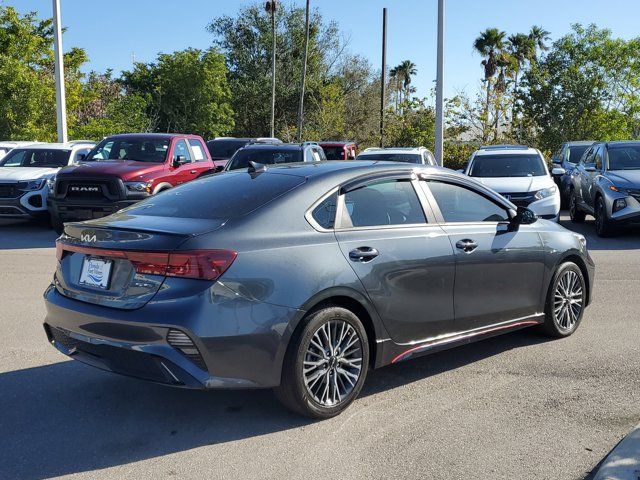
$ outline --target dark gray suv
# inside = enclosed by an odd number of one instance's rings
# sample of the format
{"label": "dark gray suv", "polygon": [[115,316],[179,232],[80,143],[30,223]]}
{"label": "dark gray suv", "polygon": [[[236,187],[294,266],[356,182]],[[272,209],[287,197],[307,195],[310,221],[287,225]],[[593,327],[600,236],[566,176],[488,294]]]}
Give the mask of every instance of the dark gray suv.
{"label": "dark gray suv", "polygon": [[47,314],[44,325],[48,338],[57,349],[75,359],[103,369],[169,385],[196,388],[240,388],[273,387],[285,406],[306,415],[322,419],[339,414],[360,392],[368,370],[525,327],[537,326],[553,337],[566,337],[575,331],[590,300],[594,268],[583,237],[549,221],[541,220],[470,178],[446,169],[388,162],[340,161],[297,164],[221,173],[174,188],[103,219],[67,224],[57,244],[58,266],[51,285],[45,292]]}

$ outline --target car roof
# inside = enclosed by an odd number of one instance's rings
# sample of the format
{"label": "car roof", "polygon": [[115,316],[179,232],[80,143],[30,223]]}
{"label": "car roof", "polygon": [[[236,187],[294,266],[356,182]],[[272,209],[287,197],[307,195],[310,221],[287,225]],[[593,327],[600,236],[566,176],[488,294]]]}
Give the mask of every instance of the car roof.
{"label": "car roof", "polygon": [[239,137],[217,137],[207,141],[207,143],[218,141],[238,141],[249,142],[255,139],[251,138]]}
{"label": "car roof", "polygon": [[201,138],[198,136],[193,134],[173,133],[126,133],[122,134],[109,135],[107,138],[113,139],[138,138],[161,139],[168,139],[178,137],[192,137]]}
{"label": "car roof", "polygon": [[21,148],[38,149],[55,150],[71,150],[74,148],[84,146],[88,147],[92,147],[96,145],[96,142],[84,141],[69,141],[71,142],[59,143],[41,143],[31,144],[18,147]]}
{"label": "car roof", "polygon": [[482,148],[478,150],[474,153],[474,156],[482,156],[489,155],[493,156],[498,155],[529,154],[539,154],[539,151],[537,149],[530,147],[510,147],[500,146],[500,148]]}
{"label": "car roof", "polygon": [[419,153],[427,148],[423,147],[393,147],[377,148],[368,148],[363,151],[358,155],[363,155],[379,153],[391,153],[389,154],[398,153]]}
{"label": "car roof", "polygon": [[598,142],[595,143],[604,143],[608,146],[614,147],[633,146],[640,146],[640,141],[628,140],[624,140],[620,141]]}
{"label": "car roof", "polygon": [[570,147],[573,146],[588,146],[598,142],[595,141],[568,141],[563,144]]}
{"label": "car roof", "polygon": [[22,147],[30,145],[34,145],[42,142],[32,141],[0,141],[0,147],[3,148],[13,148]]}
{"label": "car roof", "polygon": [[351,145],[351,144],[355,145],[357,143],[354,141],[341,141],[335,140],[337,141],[331,140],[327,140],[325,141],[321,141],[317,143],[321,146],[333,147],[331,146],[342,146]]}
{"label": "car roof", "polygon": [[241,148],[246,149],[277,150],[299,150],[303,149],[306,145],[314,145],[306,143],[305,144],[295,143],[279,143],[281,144],[273,143],[267,143],[258,142],[254,143],[251,143]]}

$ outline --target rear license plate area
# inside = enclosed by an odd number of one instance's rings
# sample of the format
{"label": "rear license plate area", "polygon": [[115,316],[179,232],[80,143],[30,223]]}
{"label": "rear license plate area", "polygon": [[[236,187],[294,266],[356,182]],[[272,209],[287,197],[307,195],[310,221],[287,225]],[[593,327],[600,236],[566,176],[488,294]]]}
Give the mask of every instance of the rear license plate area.
{"label": "rear license plate area", "polygon": [[112,260],[88,256],[84,258],[80,275],[79,283],[82,285],[105,290],[109,288],[110,278],[113,264]]}

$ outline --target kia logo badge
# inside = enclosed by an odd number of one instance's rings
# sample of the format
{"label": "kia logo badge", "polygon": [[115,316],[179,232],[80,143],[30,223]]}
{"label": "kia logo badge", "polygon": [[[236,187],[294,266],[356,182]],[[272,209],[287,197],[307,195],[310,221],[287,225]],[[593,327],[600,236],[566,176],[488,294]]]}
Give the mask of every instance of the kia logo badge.
{"label": "kia logo badge", "polygon": [[84,242],[95,242],[97,241],[97,237],[96,234],[83,233],[82,235],[81,233],[81,240]]}

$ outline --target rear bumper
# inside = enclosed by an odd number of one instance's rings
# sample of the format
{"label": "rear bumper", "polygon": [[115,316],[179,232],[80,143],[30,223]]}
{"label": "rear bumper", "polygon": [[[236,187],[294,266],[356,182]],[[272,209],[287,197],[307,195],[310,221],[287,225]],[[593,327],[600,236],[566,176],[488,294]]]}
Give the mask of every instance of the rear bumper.
{"label": "rear bumper", "polygon": [[[82,302],[62,295],[51,285],[44,294],[47,313],[44,324],[48,339],[60,352],[84,363],[116,373],[173,386],[202,389],[257,388],[273,387],[279,384],[283,357],[290,332],[286,328],[290,321],[298,315],[298,310],[235,298],[221,298],[212,289],[204,294],[170,302],[152,301],[137,310],[122,310]],[[202,361],[201,365],[167,342],[167,335],[171,328],[188,335],[198,350]]]}
{"label": "rear bumper", "polygon": [[77,201],[55,200],[57,199],[49,197],[49,210],[64,222],[71,221],[81,221],[104,217],[109,215],[134,204],[143,199],[122,200],[114,202],[89,202],[81,203]]}

